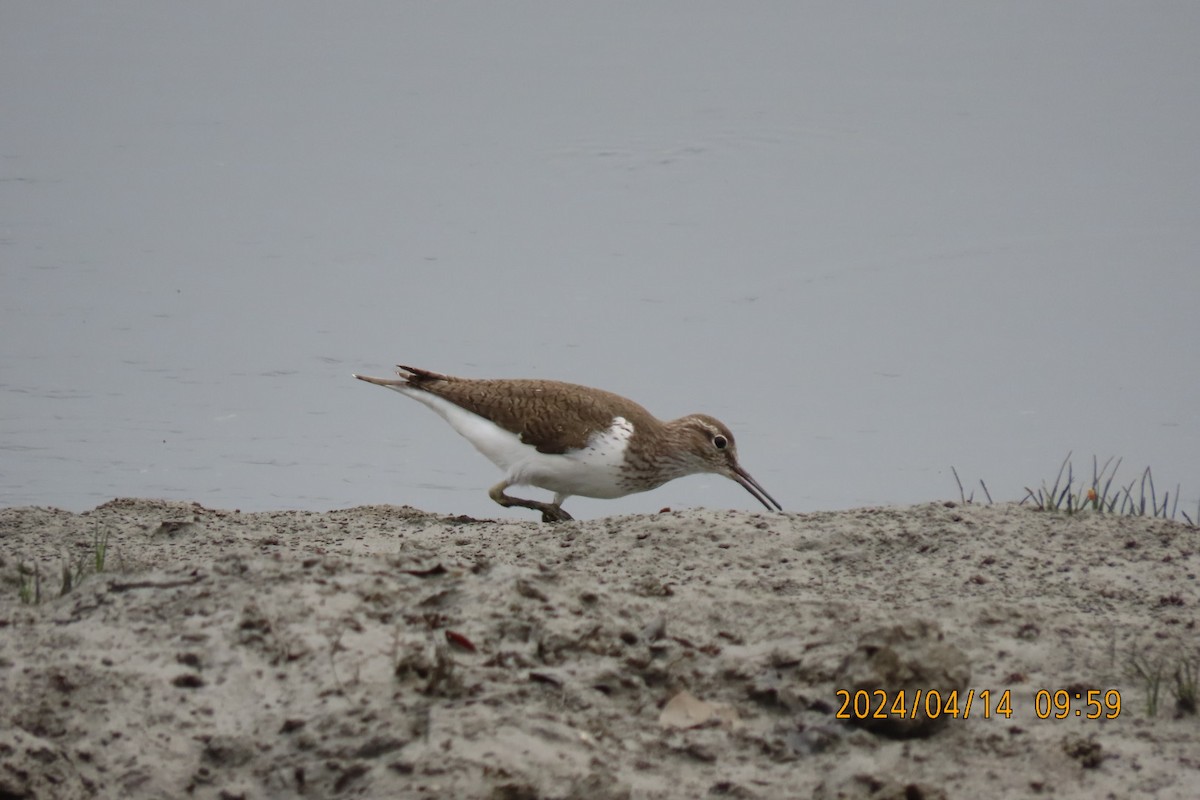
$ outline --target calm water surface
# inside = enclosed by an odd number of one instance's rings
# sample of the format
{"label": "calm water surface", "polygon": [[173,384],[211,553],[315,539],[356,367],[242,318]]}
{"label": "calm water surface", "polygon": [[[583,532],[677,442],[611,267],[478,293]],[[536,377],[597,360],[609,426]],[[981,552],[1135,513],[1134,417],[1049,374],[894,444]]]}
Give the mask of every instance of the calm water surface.
{"label": "calm water surface", "polygon": [[[351,371],[385,374],[396,361],[476,377],[549,377],[596,385],[630,396],[664,418],[704,410],[735,429],[745,466],[791,511],[956,498],[950,466],[1008,500],[1053,474],[1068,450],[1089,474],[1091,455],[1125,457],[1124,480],[1152,465],[1161,490],[1179,483],[1193,513],[1200,495],[1200,263],[1200,68],[1200,6],[1007,5],[991,9],[918,3],[866,13],[841,4],[783,4],[755,10],[667,1],[616,13],[592,4],[292,5],[285,19],[262,7],[128,4],[121,7],[7,2],[0,31],[0,466],[0,503],[86,509],[115,496],[161,496],[241,509],[328,508],[389,501],[450,513],[508,516],[485,496],[498,473],[426,408],[350,378]],[[568,503],[582,517],[699,505],[756,508],[754,498],[722,478],[693,477],[623,500]]]}

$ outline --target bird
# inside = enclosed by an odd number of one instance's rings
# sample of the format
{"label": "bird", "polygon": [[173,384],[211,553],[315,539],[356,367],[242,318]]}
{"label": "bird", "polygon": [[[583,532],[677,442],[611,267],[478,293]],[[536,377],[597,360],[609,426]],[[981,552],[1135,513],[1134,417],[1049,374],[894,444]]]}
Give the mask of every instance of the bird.
{"label": "bird", "polygon": [[[478,379],[457,377],[399,364],[395,379],[353,374],[357,379],[396,391],[431,408],[505,473],[503,480],[488,489],[490,498],[503,507],[521,507],[540,512],[545,523],[574,519],[561,505],[570,496],[610,499],[653,489],[677,478],[699,473],[715,473],[737,482],[769,510],[784,509],[739,463],[734,435],[726,425],[707,414],[693,414],[662,422],[636,402],[608,391],[565,382],[539,379]],[[506,489],[524,484],[553,492],[551,503],[508,495]]]}

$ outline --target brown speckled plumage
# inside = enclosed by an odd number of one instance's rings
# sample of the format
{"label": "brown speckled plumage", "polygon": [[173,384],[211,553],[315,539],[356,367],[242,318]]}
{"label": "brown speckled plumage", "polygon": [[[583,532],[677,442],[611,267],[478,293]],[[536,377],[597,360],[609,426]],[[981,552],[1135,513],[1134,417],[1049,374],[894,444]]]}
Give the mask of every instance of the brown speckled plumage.
{"label": "brown speckled plumage", "polygon": [[450,376],[406,366],[400,366],[407,374],[408,385],[439,396],[489,420],[515,434],[542,453],[557,454],[584,447],[593,432],[607,428],[615,416],[623,416],[639,431],[651,429],[658,422],[647,410],[630,400],[610,392],[558,381],[526,379],[469,379]]}

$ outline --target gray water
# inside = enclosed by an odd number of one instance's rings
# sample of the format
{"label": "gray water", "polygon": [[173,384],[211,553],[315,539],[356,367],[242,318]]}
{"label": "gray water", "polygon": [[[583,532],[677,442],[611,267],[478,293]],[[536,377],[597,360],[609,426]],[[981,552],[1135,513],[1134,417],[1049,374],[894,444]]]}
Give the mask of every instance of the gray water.
{"label": "gray water", "polygon": [[[1091,455],[1124,457],[1123,480],[1152,465],[1160,492],[1180,482],[1192,513],[1200,493],[1200,49],[1198,3],[581,3],[53,3],[7,0],[0,20],[0,505],[52,505],[80,511],[116,496],[157,496],[245,510],[405,503],[440,512],[506,516],[485,494],[498,472],[425,407],[350,378],[352,371],[385,375],[396,362],[472,377],[557,377],[627,394],[664,418],[700,410],[720,417],[736,431],[744,466],[791,511],[957,498],[951,465],[970,483],[984,478],[996,499],[1018,499],[1074,450],[1076,470],[1091,473]],[[616,501],[572,500],[567,507],[582,517],[700,505],[753,508],[756,501],[731,481],[701,475]]]}

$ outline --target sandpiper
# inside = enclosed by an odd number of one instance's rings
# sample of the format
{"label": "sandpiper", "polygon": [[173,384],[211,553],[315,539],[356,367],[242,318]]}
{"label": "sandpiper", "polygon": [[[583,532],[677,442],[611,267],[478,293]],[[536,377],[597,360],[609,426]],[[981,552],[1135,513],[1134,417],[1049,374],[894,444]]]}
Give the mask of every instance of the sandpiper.
{"label": "sandpiper", "polygon": [[[708,415],[694,414],[664,423],[635,402],[606,391],[563,382],[531,379],[467,379],[399,365],[397,378],[353,377],[397,391],[430,407],[505,473],[504,479],[489,490],[489,496],[503,507],[524,507],[542,512],[544,522],[573,519],[561,506],[568,496],[614,498],[653,489],[671,480],[696,473],[717,473],[739,483],[768,509],[783,509],[739,464],[733,435],[723,423]],[[513,485],[530,485],[555,493],[551,503],[513,497],[504,492]]]}

